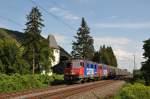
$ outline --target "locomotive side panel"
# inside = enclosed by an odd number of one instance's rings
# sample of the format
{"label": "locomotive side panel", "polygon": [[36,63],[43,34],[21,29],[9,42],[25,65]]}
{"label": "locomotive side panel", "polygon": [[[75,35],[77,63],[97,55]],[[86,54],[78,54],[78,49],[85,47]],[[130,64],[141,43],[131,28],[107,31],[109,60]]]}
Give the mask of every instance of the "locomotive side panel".
{"label": "locomotive side panel", "polygon": [[108,69],[107,65],[104,65],[103,63],[102,68],[102,79],[106,79],[108,75]]}
{"label": "locomotive side panel", "polygon": [[99,79],[102,79],[103,74],[102,65],[103,64],[98,64],[98,75]]}

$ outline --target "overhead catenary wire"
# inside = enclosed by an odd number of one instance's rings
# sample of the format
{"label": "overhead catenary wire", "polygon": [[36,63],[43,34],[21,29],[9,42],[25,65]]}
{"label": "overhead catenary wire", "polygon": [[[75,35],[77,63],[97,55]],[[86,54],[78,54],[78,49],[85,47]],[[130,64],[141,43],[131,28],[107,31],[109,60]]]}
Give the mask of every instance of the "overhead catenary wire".
{"label": "overhead catenary wire", "polygon": [[[0,18],[7,21],[11,23],[19,26],[23,26],[23,25],[17,22],[12,19],[2,16],[0,16]],[[34,41],[32,40],[31,40],[25,43],[24,42],[26,38],[26,36],[22,42],[18,42],[22,44],[16,49],[19,50],[24,46],[27,45],[32,42]],[[7,55],[4,54],[2,55],[0,55],[0,57],[3,57]],[[14,61],[16,56],[16,54],[14,57]],[[2,40],[4,40],[3,38]]]}
{"label": "overhead catenary wire", "polygon": [[71,30],[76,31],[74,28],[64,21],[54,14],[48,11],[43,7],[36,2],[32,0],[29,0],[29,1],[41,9],[46,13],[51,16],[55,19],[60,22],[66,26]]}
{"label": "overhead catenary wire", "polygon": [[[65,22],[57,16],[52,13],[48,11],[40,5],[35,2],[36,1],[30,0],[29,1],[31,2],[35,5],[41,9],[46,13],[54,18],[58,21],[65,25],[71,30],[76,31],[74,28]],[[0,17],[0,18],[4,20],[9,21],[9,22],[19,26],[23,26],[23,25],[17,22],[12,19],[1,16]],[[31,42],[29,42],[25,44],[24,43],[19,46],[18,50],[25,45],[32,42],[32,39]],[[54,3],[58,5],[56,2]]]}
{"label": "overhead catenary wire", "polygon": [[[23,41],[23,43],[22,42],[19,43],[22,43],[17,49],[19,51],[23,46],[27,45],[35,40],[33,39],[29,41],[24,43],[24,42],[26,38],[26,36]],[[9,23],[10,22],[14,24],[16,24],[20,26],[21,24],[14,21],[15,20],[10,19],[0,16],[0,18],[2,18],[8,21],[9,19]],[[6,54],[2,54],[1,56],[0,54],[0,57],[2,57],[6,56]],[[17,54],[15,54],[13,62],[14,60],[15,62]],[[2,40],[4,40],[3,38]]]}
{"label": "overhead catenary wire", "polygon": [[[11,23],[19,26],[23,26],[23,25],[17,22],[12,19],[2,16],[0,16],[0,18],[7,21]],[[20,45],[17,50],[18,50],[25,45],[27,45],[23,43],[23,44]],[[0,55],[0,57],[6,56],[4,55]],[[2,38],[2,40],[3,40],[3,39]],[[29,43],[30,43],[30,42],[29,41]],[[16,55],[15,54],[15,56],[16,56]],[[15,59],[15,58],[14,57],[14,59]]]}
{"label": "overhead catenary wire", "polygon": [[[25,27],[23,25],[19,23],[14,20],[0,15],[0,18],[9,22],[18,26]],[[22,45],[18,48],[20,48],[24,45]],[[22,42],[24,42],[23,40]]]}
{"label": "overhead catenary wire", "polygon": [[67,10],[65,9],[59,4],[54,0],[51,0],[52,3],[56,6],[62,9]]}
{"label": "overhead catenary wire", "polygon": [[23,25],[9,18],[2,16],[0,16],[0,18],[9,22],[19,26],[23,26]]}

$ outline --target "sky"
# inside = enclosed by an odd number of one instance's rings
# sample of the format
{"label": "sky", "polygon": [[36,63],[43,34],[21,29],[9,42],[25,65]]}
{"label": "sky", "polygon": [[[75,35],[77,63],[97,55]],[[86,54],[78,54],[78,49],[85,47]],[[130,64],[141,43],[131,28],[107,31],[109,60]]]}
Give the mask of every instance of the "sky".
{"label": "sky", "polygon": [[0,27],[19,31],[24,32],[26,20],[26,15],[31,11],[32,7],[38,6],[43,16],[42,16],[45,27],[42,28],[42,34],[46,39],[49,34],[56,36],[57,43],[70,53],[72,49],[72,41],[76,40],[72,37],[75,36],[77,31],[80,26],[81,22],[81,18],[84,17],[90,29],[90,35],[93,36],[95,50],[99,50],[99,47],[104,44],[108,46],[112,46],[113,49],[118,61],[119,68],[126,69],[132,71],[134,67],[133,61],[135,54],[136,66],[137,69],[141,67],[141,64],[144,60],[142,55],[143,53],[143,41],[150,38],[150,0],[33,0],[34,4],[31,0],[0,0]]}

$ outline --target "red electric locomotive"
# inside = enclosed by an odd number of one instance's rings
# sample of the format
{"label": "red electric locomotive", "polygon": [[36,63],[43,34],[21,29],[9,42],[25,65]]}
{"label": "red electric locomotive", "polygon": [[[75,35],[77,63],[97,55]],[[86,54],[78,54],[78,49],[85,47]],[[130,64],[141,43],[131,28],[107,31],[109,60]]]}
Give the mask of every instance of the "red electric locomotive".
{"label": "red electric locomotive", "polygon": [[71,60],[73,61],[68,61],[67,64],[67,66],[64,71],[64,77],[65,81],[78,81],[82,79],[84,74],[84,61],[82,60]]}

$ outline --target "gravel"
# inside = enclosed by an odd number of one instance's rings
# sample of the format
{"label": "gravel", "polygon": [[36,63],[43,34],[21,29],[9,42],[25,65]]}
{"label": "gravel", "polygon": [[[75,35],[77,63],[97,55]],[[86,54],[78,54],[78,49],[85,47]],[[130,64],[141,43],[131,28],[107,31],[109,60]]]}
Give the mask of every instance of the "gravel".
{"label": "gravel", "polygon": [[79,93],[68,97],[64,99],[109,99],[116,94],[119,90],[125,83],[125,81],[118,81],[116,82],[115,82],[109,85],[96,88],[88,91]]}

